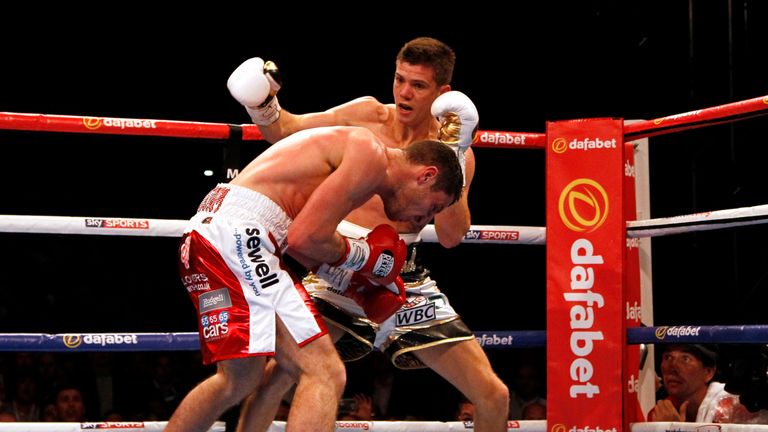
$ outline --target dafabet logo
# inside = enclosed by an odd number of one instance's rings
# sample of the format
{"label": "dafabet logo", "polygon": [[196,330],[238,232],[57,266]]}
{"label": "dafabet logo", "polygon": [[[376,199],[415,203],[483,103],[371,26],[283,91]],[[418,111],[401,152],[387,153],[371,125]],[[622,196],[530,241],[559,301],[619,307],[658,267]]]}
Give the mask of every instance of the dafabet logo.
{"label": "dafabet logo", "polygon": [[94,130],[100,128],[102,124],[102,120],[100,118],[88,117],[84,117],[83,119],[83,123],[86,128],[90,130]]}
{"label": "dafabet logo", "polygon": [[564,424],[560,423],[553,425],[551,429],[551,432],[566,432],[566,427]]}
{"label": "dafabet logo", "polygon": [[556,139],[552,141],[552,149],[555,153],[560,154],[564,153],[567,149],[568,145],[567,141],[563,138],[556,138]]}
{"label": "dafabet logo", "polygon": [[67,348],[76,348],[81,344],[82,340],[81,335],[71,334],[73,335],[64,335],[62,339],[63,339],[63,342]]}
{"label": "dafabet logo", "polygon": [[606,191],[600,184],[591,179],[581,178],[573,181],[564,188],[559,197],[558,204],[559,215],[564,224],[574,232],[592,232],[601,226],[605,221],[609,211],[609,203]]}

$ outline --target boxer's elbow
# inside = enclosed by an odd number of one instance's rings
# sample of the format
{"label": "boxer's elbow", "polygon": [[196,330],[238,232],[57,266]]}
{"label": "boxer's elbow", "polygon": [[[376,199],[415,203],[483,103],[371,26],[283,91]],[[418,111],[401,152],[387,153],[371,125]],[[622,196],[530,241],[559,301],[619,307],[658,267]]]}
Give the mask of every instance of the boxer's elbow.
{"label": "boxer's elbow", "polygon": [[435,230],[439,243],[446,248],[452,248],[461,244],[471,227],[471,219],[470,214],[467,208],[458,203],[449,207],[436,215],[434,221]]}
{"label": "boxer's elbow", "polygon": [[289,229],[287,236],[287,244],[289,251],[296,253],[301,256],[312,256],[312,251],[316,244],[317,246],[317,241],[311,231],[299,229]]}
{"label": "boxer's elbow", "polygon": [[440,229],[440,225],[436,225],[436,231],[439,243],[446,248],[452,248],[461,244],[470,228],[470,224],[466,224],[459,227],[454,227],[451,229]]}

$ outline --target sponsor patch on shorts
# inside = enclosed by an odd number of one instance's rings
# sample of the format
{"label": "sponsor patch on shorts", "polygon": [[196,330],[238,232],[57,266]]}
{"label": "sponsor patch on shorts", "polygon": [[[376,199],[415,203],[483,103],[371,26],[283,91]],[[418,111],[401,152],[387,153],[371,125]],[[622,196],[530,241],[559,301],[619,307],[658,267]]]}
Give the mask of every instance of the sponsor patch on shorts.
{"label": "sponsor patch on shorts", "polygon": [[201,314],[214,310],[231,307],[232,305],[228,290],[225,288],[221,288],[199,295],[199,309]]}
{"label": "sponsor patch on shorts", "polygon": [[396,314],[396,326],[405,326],[412,325],[434,320],[436,316],[436,307],[435,303],[428,303],[421,306],[404,309],[399,310]]}

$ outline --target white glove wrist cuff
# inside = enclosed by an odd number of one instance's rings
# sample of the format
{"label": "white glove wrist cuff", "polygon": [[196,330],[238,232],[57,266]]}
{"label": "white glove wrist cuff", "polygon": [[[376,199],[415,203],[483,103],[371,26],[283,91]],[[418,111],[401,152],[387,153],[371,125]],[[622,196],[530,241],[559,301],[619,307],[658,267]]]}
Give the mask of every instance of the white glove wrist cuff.
{"label": "white glove wrist cuff", "polygon": [[370,247],[366,241],[361,239],[345,239],[348,243],[348,248],[346,256],[343,262],[339,263],[337,266],[341,268],[356,271],[360,270],[367,261],[370,255]]}
{"label": "white glove wrist cuff", "polygon": [[257,108],[253,108],[246,106],[246,110],[250,116],[253,123],[262,126],[269,126],[279,119],[281,109],[276,95],[269,97],[266,102]]}
{"label": "white glove wrist cuff", "polygon": [[327,264],[323,264],[315,271],[315,275],[341,292],[345,292],[353,275],[353,271],[344,268],[336,267]]}

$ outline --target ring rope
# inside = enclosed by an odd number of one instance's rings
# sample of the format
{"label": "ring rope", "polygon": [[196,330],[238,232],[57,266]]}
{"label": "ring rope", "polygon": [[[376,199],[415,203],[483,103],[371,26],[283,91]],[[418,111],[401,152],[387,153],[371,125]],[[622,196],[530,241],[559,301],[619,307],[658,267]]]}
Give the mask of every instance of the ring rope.
{"label": "ring rope", "polygon": [[[123,218],[11,215],[0,215],[0,232],[13,233],[57,234],[111,235],[161,237],[180,237],[188,220]],[[684,215],[627,222],[627,237],[632,238],[651,237],[752,225],[768,223],[768,205],[755,206],[721,210]],[[536,245],[545,244],[546,236],[546,227],[515,226],[472,225],[462,243],[507,244],[525,244]],[[427,225],[420,233],[423,242],[438,242],[434,225]]]}
{"label": "ring rope", "polygon": [[633,140],[692,129],[743,120],[768,114],[768,95],[722,105],[659,118],[625,125],[624,130],[625,141],[629,142]]}
{"label": "ring rope", "polygon": [[[132,421],[130,422],[84,422],[80,423],[70,422],[15,422],[3,423],[2,430],[4,432],[78,432],[95,429],[102,430],[118,430],[122,432],[160,432],[165,431],[168,421]],[[224,432],[226,429],[226,424],[221,421],[216,421],[206,432]]]}
{"label": "ring rope", "polygon": [[[52,234],[116,235],[127,236],[167,237],[180,237],[189,220],[157,219],[51,216],[23,215],[0,215],[0,232],[13,233]],[[464,241],[468,243],[504,243],[527,244],[544,244],[545,228],[541,227],[473,225]],[[434,225],[427,225],[420,234],[425,242],[437,242],[437,236]]]}
{"label": "ring rope", "polygon": [[735,208],[662,218],[654,218],[627,222],[627,236],[631,238],[648,237],[653,237],[690,232],[711,230],[768,223],[768,205],[758,205],[758,206]]}
{"label": "ring rope", "polygon": [[[152,431],[163,431],[168,422],[122,422],[54,423],[30,423],[6,423],[3,427],[4,432],[80,432],[84,430],[94,429],[119,430],[125,432]],[[413,421],[404,422],[390,421],[337,421],[335,430],[345,432],[354,431],[387,432],[465,432],[471,429],[471,422],[435,422]],[[668,431],[689,432],[699,432],[711,429],[712,425],[708,423],[683,422],[643,422],[631,424],[631,432],[664,432]],[[547,424],[545,420],[521,420],[519,421],[508,421],[507,430],[511,432],[547,432]],[[768,426],[753,424],[729,424],[718,424],[715,430],[719,432],[768,432]],[[274,421],[269,432],[285,432],[285,422]],[[208,431],[213,432],[225,431],[225,426],[218,422]],[[143,427],[131,427],[140,425]]]}
{"label": "ring rope", "polygon": [[[104,134],[172,137],[178,138],[255,141],[264,139],[256,124],[235,125],[231,124],[166,120],[60,115],[0,112],[0,129],[11,130]],[[496,147],[503,146],[527,148],[544,148],[546,142],[544,134],[522,132],[478,131],[476,143],[479,146]]]}
{"label": "ring rope", "polygon": [[[126,432],[153,431],[161,431],[165,429],[167,422],[102,422],[68,423],[63,422],[47,423],[5,423],[2,431],[9,432],[79,432],[92,429],[118,430]],[[336,431],[400,432],[416,431],[421,432],[464,432],[471,429],[470,422],[435,422],[413,421],[404,422],[392,421],[336,421]],[[641,422],[631,424],[631,432],[663,432],[668,431],[691,432],[699,432],[711,428],[711,424],[688,422]],[[507,430],[517,432],[547,432],[547,420],[521,420],[519,421],[508,421]],[[768,426],[752,424],[718,424],[716,430],[720,432],[768,432]],[[286,424],[280,421],[274,421],[269,431],[274,432],[284,432]],[[207,431],[212,432],[221,432],[225,430],[224,422],[217,422]]]}
{"label": "ring rope", "polygon": [[[195,332],[177,332],[173,333],[78,333],[56,334],[30,333],[0,333],[0,351],[70,352],[74,350],[87,352],[101,351],[125,352],[154,350],[167,351],[190,351],[199,349],[199,334]],[[768,325],[698,326],[667,326],[627,328],[627,344],[708,343],[740,344],[745,343],[768,343]],[[480,345],[487,349],[536,348],[546,346],[546,330],[529,330],[527,331],[477,331],[473,334]]]}
{"label": "ring rope", "polygon": [[[37,114],[5,112],[0,112],[0,129],[36,131],[132,135],[249,141],[264,139],[257,125],[252,124],[237,125],[231,124],[166,120]],[[627,142],[643,138],[747,119],[768,114],[768,95],[755,98],[635,123],[624,125],[624,137]],[[546,147],[546,134],[480,130],[477,135],[473,145],[479,147],[542,148]]]}

